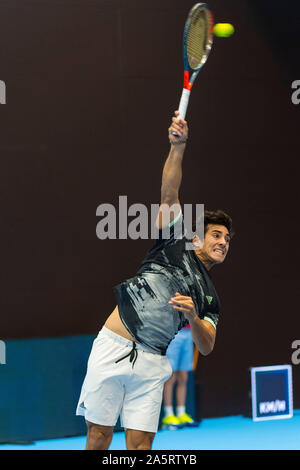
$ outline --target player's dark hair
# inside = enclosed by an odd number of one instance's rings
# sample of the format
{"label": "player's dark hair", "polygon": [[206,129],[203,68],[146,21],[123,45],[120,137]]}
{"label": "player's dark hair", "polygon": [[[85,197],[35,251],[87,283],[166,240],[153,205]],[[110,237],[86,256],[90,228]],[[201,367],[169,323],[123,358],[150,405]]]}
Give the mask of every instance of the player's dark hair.
{"label": "player's dark hair", "polygon": [[[208,227],[209,224],[220,225],[222,225],[226,227],[229,233],[231,239],[233,237],[234,233],[232,225],[232,221],[231,217],[222,210],[219,209],[214,211],[209,211],[205,210],[204,213],[204,235],[206,234]],[[195,233],[196,229],[196,220],[193,225],[193,230]]]}

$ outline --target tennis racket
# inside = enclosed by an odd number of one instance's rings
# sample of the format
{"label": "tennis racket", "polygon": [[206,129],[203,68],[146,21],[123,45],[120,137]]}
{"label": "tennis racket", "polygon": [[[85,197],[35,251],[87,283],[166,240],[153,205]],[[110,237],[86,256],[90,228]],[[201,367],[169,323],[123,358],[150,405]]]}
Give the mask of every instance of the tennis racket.
{"label": "tennis racket", "polygon": [[[179,106],[179,114],[178,118],[185,119],[191,92],[194,82],[197,77],[199,72],[206,62],[212,47],[213,41],[213,34],[214,20],[213,15],[207,4],[203,3],[197,3],[190,11],[184,27],[183,42],[184,81],[182,94]],[[174,136],[179,134],[173,133]]]}

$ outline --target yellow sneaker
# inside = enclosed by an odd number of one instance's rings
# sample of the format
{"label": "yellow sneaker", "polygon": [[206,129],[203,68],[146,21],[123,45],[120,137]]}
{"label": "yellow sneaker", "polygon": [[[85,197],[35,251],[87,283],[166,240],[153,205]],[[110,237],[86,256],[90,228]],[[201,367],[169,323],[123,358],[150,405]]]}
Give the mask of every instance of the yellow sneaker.
{"label": "yellow sneaker", "polygon": [[162,420],[162,428],[165,429],[174,430],[181,429],[183,426],[178,418],[174,415],[169,415],[171,416],[165,417]]}
{"label": "yellow sneaker", "polygon": [[185,413],[178,417],[179,422],[182,426],[193,427],[198,427],[200,423],[195,421],[191,418],[191,416],[186,413]]}

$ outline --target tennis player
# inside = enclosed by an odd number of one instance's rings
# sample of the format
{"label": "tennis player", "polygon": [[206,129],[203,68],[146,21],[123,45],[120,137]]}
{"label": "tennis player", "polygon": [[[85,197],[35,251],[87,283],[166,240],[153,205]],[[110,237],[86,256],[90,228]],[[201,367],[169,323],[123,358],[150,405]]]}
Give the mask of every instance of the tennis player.
{"label": "tennis player", "polygon": [[162,172],[161,203],[156,223],[160,236],[143,261],[135,277],[127,280],[114,288],[117,304],[95,340],[89,357],[87,370],[76,412],[84,416],[87,424],[87,450],[100,450],[109,448],[119,415],[125,431],[127,450],[150,449],[159,423],[164,382],[172,375],[172,369],[166,355],[167,347],[178,331],[189,323],[194,343],[202,355],[206,356],[213,350],[220,310],[220,303],[209,273],[212,267],[223,262],[228,252],[231,235],[231,218],[222,211],[206,212],[204,221],[205,231],[204,241],[195,236],[192,241],[194,249],[186,249],[187,242],[179,199],[179,192],[182,176],[182,162],[188,136],[187,121],[180,119],[177,110],[169,128],[170,151]]}

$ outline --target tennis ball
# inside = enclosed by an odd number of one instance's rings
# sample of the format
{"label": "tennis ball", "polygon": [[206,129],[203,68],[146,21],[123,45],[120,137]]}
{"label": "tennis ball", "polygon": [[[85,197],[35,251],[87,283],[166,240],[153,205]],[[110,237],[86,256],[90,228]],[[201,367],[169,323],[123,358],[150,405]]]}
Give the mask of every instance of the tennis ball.
{"label": "tennis ball", "polygon": [[219,23],[214,26],[214,32],[215,36],[220,37],[224,37],[226,38],[231,36],[234,34],[235,30],[234,26],[228,23]]}

